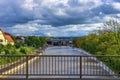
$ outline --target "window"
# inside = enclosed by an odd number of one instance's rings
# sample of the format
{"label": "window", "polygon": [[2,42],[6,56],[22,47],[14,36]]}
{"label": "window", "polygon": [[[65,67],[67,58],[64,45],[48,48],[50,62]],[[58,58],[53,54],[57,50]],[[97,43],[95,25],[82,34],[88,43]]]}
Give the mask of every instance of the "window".
{"label": "window", "polygon": [[3,42],[2,38],[1,40],[0,38],[0,42]]}

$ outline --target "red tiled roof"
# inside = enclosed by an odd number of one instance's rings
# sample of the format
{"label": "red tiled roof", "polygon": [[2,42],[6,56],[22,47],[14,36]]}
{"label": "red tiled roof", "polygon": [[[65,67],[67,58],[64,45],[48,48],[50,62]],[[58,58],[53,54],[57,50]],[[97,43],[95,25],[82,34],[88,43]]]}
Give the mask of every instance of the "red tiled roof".
{"label": "red tiled roof", "polygon": [[9,42],[14,42],[9,33],[4,33],[5,39]]}

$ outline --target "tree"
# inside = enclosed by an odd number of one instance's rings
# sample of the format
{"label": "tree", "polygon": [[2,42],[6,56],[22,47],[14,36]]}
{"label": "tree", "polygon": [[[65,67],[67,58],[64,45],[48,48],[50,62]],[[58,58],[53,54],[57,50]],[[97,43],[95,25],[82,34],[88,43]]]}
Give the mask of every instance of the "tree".
{"label": "tree", "polygon": [[0,53],[2,53],[4,47],[1,43],[0,46]]}
{"label": "tree", "polygon": [[115,38],[116,42],[117,45],[119,50],[118,49],[118,54],[120,50],[120,23],[116,20],[112,19],[108,21],[105,23],[104,31],[105,30],[111,32],[113,32],[114,36],[113,37]]}
{"label": "tree", "polygon": [[[78,44],[75,46],[77,47],[77,45],[81,46],[79,47],[81,48],[91,53],[91,54],[98,55],[120,55],[120,24],[119,22],[114,20],[111,20],[106,22],[103,30],[98,30],[98,33],[90,34],[89,34],[86,36],[84,38],[80,43],[77,42],[81,41],[79,40],[80,36],[79,38],[75,38],[74,41],[73,45],[74,44]],[[120,71],[120,59],[116,58],[110,58],[112,57],[108,58],[102,57],[98,59],[102,61],[106,64],[113,70],[116,71]],[[114,64],[116,62],[119,64]],[[115,68],[114,66],[116,66],[116,70]],[[110,65],[113,64],[115,65]],[[76,41],[77,43],[75,43]]]}

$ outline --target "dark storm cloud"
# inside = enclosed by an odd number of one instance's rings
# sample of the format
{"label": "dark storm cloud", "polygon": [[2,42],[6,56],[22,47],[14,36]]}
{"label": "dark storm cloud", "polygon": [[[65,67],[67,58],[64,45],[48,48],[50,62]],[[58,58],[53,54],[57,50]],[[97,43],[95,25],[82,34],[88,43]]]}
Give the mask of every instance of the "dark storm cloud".
{"label": "dark storm cloud", "polygon": [[[100,27],[101,23],[102,23],[108,19],[108,18],[113,17],[115,16],[120,17],[120,8],[119,10],[120,5],[120,1],[118,0],[0,0],[0,27],[1,25],[3,29],[14,34],[17,34],[17,28],[18,29],[22,31],[19,33],[18,34],[22,34],[22,35],[26,34],[31,35],[42,35],[59,36],[62,34],[58,34],[61,33],[67,34],[65,35],[67,36],[72,36],[86,34],[94,29],[97,29],[97,27]],[[56,29],[59,29],[59,27],[62,27],[61,31],[59,31]],[[49,29],[46,29],[46,26],[49,26]],[[83,30],[85,27],[89,27],[87,29]],[[82,30],[83,31],[75,32],[78,30]],[[23,31],[24,27],[25,29],[27,26],[27,29]],[[77,29],[73,29],[76,28],[73,26],[76,26]],[[68,29],[71,28],[71,29],[69,32]],[[9,30],[9,29],[13,29],[14,30]],[[66,32],[63,30],[67,30]],[[57,31],[58,31],[60,33],[57,33]],[[68,25],[69,27],[69,28],[67,27]],[[56,30],[56,31],[54,31],[52,30]],[[43,30],[40,29],[42,28]],[[91,29],[88,29],[89,28]]]}

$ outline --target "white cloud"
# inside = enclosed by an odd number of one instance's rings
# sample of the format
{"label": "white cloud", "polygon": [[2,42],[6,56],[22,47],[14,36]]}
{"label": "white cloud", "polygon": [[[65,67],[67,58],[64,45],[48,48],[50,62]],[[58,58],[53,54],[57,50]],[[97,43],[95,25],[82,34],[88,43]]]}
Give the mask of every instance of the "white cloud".
{"label": "white cloud", "polygon": [[120,13],[118,14],[115,15],[120,18]]}
{"label": "white cloud", "polygon": [[[102,0],[69,0],[70,4],[70,10],[71,8],[74,12],[75,9],[75,11],[84,12],[92,9],[102,5],[103,4]],[[71,7],[74,5],[76,7]]]}
{"label": "white cloud", "polygon": [[79,0],[81,4],[82,4],[86,5],[82,7],[88,6],[87,7],[87,9],[90,9],[95,8],[103,4],[102,0],[86,0],[82,1],[84,0]]}
{"label": "white cloud", "polygon": [[28,10],[32,10],[39,5],[33,1],[35,0],[25,0],[22,5],[22,7]]}
{"label": "white cloud", "polygon": [[[42,0],[41,5],[41,6],[45,6],[50,8],[54,6],[56,6],[60,4],[67,5],[67,2],[70,0]],[[48,6],[48,4],[49,4],[49,5]]]}
{"label": "white cloud", "polygon": [[55,14],[59,16],[67,16],[67,15],[64,11],[64,9],[60,9],[56,10]]}
{"label": "white cloud", "polygon": [[115,2],[113,3],[112,4],[113,8],[114,8],[120,11],[120,3],[119,2]]}
{"label": "white cloud", "polygon": [[64,26],[56,27],[49,25],[41,25],[37,23],[31,23],[33,24],[26,23],[28,24],[24,24],[20,25],[21,24],[17,25],[16,25],[10,28],[7,29],[12,32],[12,34],[28,35],[32,35],[47,36],[74,36],[85,35],[94,30],[98,30],[100,26],[101,28],[102,24],[102,23],[93,24],[89,24],[75,25],[68,25]]}
{"label": "white cloud", "polygon": [[45,36],[51,36],[53,35],[49,32],[45,34],[47,35]]}

